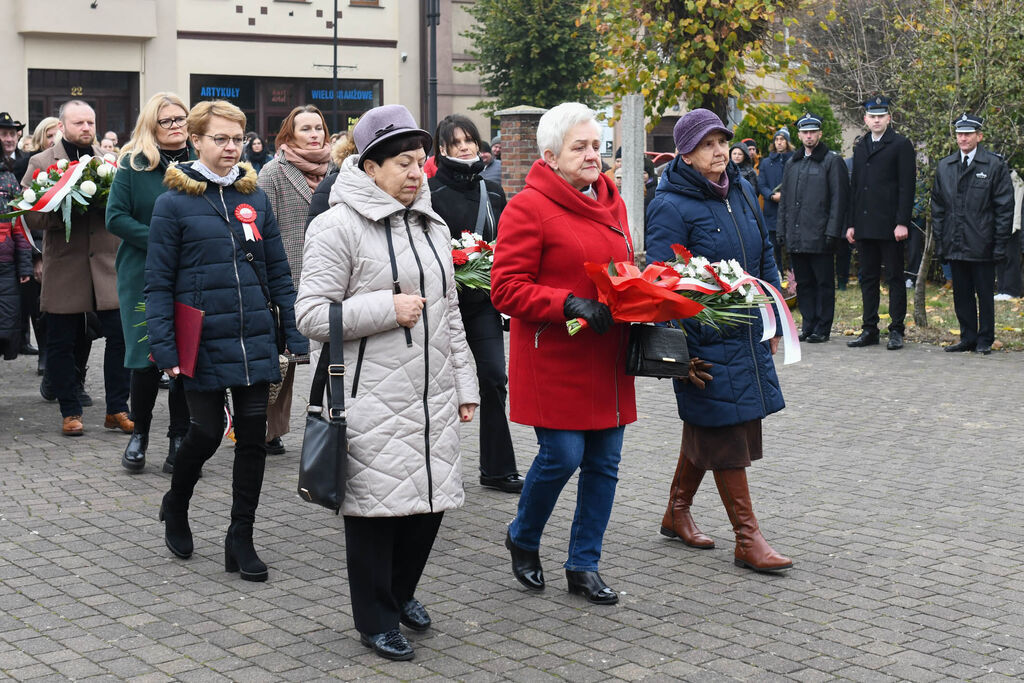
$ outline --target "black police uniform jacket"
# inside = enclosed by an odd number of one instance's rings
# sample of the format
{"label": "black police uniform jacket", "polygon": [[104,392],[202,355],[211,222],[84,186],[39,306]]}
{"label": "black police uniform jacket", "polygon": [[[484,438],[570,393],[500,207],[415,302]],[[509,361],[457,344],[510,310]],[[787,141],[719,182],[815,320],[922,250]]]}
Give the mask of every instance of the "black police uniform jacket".
{"label": "black police uniform jacket", "polygon": [[837,239],[845,232],[849,181],[845,161],[829,149],[823,142],[819,142],[809,157],[805,155],[805,148],[801,147],[786,165],[783,175],[777,225],[777,234],[780,241],[790,253],[825,253],[830,251],[827,238]]}
{"label": "black police uniform jacket", "polygon": [[961,155],[959,151],[939,161],[931,194],[931,203],[936,255],[945,260],[974,261],[1004,260],[1006,253],[1006,245],[1011,235],[1014,207],[1014,191],[1008,167],[1000,157],[979,146],[972,162],[966,171],[961,171]]}
{"label": "black police uniform jacket", "polygon": [[916,160],[913,145],[908,139],[888,128],[877,143],[871,143],[871,133],[866,134],[854,148],[850,206],[847,227],[854,227],[856,239],[880,239],[895,240],[894,229],[896,225],[910,226],[913,208],[916,178]]}

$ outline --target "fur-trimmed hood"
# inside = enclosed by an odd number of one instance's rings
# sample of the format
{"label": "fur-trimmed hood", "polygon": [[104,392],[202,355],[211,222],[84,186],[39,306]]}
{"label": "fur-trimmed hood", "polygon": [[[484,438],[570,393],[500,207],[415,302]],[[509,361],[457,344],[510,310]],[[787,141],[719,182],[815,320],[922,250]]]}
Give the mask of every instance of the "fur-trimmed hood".
{"label": "fur-trimmed hood", "polygon": [[[194,161],[170,165],[164,177],[164,184],[170,189],[179,191],[192,196],[200,196],[206,192],[209,183],[198,171],[193,168]],[[238,179],[234,182],[233,187],[242,194],[252,194],[257,188],[258,175],[249,162],[240,162],[238,165],[240,173]]]}

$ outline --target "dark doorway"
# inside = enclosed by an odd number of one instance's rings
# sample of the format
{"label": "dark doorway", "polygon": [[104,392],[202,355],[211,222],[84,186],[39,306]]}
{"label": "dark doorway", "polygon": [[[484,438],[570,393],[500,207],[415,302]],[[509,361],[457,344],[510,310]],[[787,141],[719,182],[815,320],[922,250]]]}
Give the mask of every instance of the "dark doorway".
{"label": "dark doorway", "polygon": [[122,144],[129,139],[139,113],[139,74],[134,72],[88,71],[28,69],[29,111],[29,131],[44,117],[57,116],[61,104],[72,99],[80,99],[91,105],[96,112],[97,138],[101,138],[106,131],[113,130]]}

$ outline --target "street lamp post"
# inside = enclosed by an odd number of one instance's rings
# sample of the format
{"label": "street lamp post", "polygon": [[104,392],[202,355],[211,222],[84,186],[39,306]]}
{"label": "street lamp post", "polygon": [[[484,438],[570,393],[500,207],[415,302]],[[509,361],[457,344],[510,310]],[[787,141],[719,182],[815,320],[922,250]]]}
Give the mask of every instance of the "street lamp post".
{"label": "street lamp post", "polygon": [[437,124],[437,28],[440,18],[440,0],[427,0],[427,24],[430,29],[430,53],[428,83],[428,125],[427,130],[433,133]]}
{"label": "street lamp post", "polygon": [[335,133],[339,132],[338,123],[338,95],[337,84],[338,62],[338,0],[334,0],[334,12],[332,20],[333,32],[333,60],[332,83],[332,121],[331,130]]}

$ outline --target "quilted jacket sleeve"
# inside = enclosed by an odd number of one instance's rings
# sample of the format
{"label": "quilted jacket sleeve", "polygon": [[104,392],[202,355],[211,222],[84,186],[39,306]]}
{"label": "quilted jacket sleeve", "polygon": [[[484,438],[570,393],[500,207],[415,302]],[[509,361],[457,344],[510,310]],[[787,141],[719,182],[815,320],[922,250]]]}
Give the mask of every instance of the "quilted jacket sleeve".
{"label": "quilted jacket sleeve", "polygon": [[180,228],[170,198],[171,193],[165,193],[156,202],[150,227],[149,248],[147,252],[145,297],[147,328],[152,355],[158,368],[165,369],[179,365],[174,333],[174,311],[175,289],[180,248]]}
{"label": "quilted jacket sleeve", "polygon": [[[344,321],[344,339],[355,339],[398,328],[392,290],[388,289],[348,293],[359,287],[354,275],[357,259],[354,248],[355,236],[343,223],[344,214],[341,207],[337,207],[315,218],[307,232],[303,253],[302,275],[295,307],[298,329],[309,338],[324,342],[329,341],[329,307],[332,302],[343,302],[345,306]],[[358,229],[373,229],[359,224]]]}

